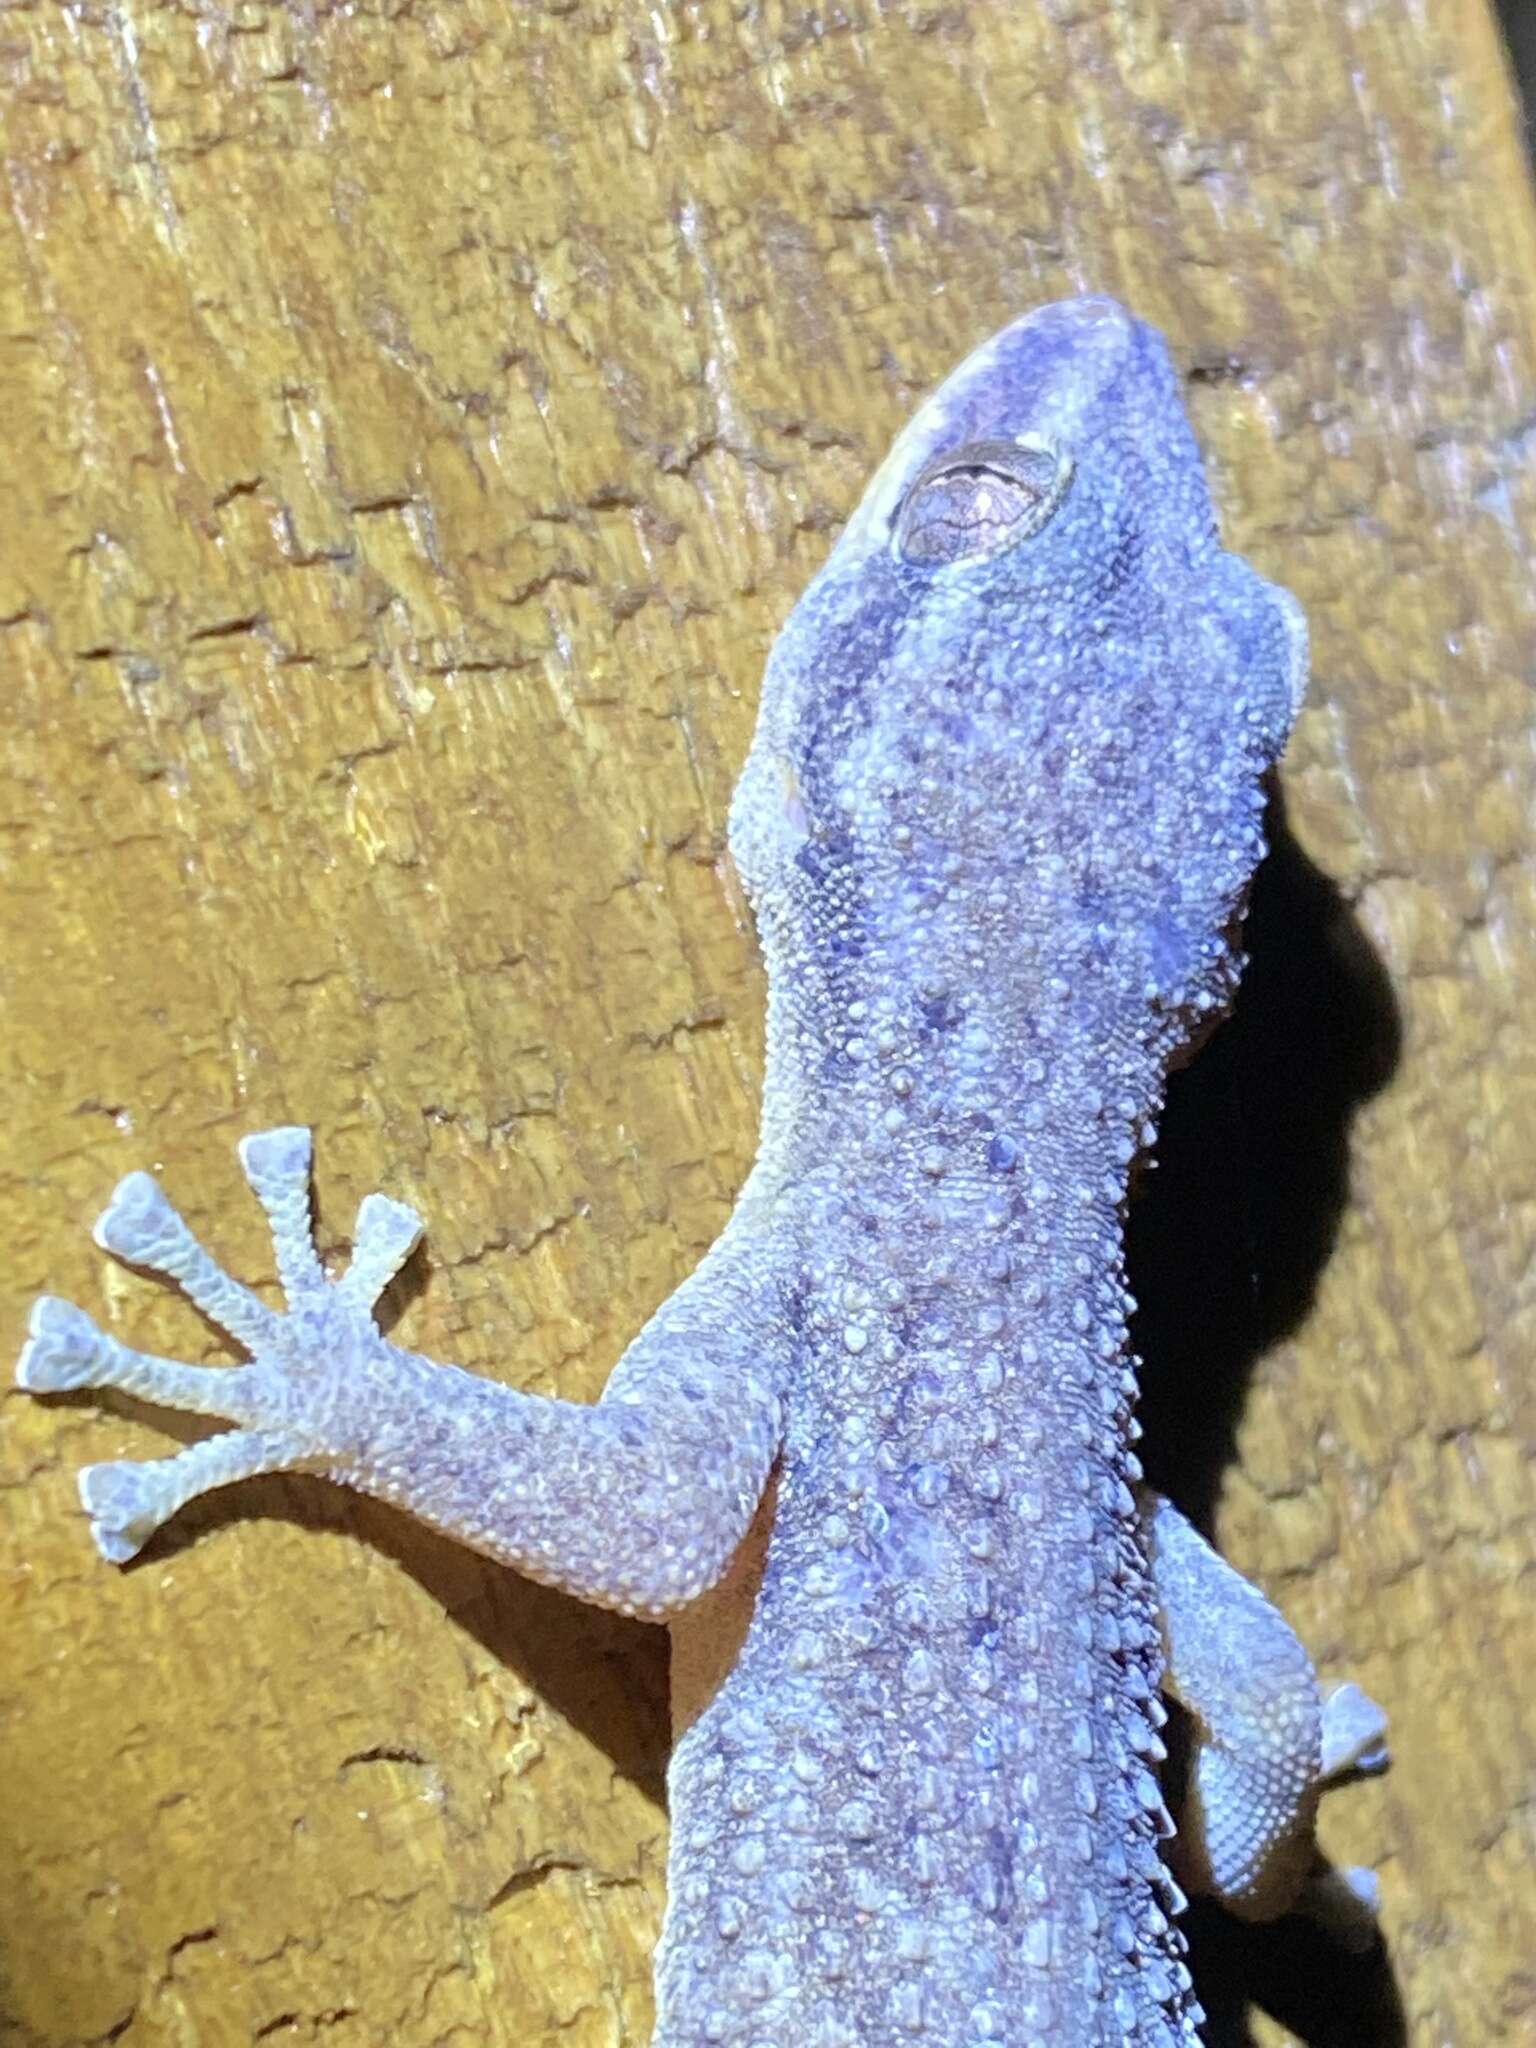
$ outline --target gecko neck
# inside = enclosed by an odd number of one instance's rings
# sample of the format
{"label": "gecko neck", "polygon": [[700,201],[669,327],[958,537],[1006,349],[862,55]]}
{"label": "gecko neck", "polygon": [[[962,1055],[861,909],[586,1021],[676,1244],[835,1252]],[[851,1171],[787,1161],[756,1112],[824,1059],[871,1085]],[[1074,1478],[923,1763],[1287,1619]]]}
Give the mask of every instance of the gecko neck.
{"label": "gecko neck", "polygon": [[[1151,1121],[1161,1103],[1165,1059],[1149,1038],[1094,1020],[1076,990],[1060,985],[1050,991],[894,982],[877,969],[862,990],[857,985],[806,1005],[776,991],[770,999],[760,1161],[773,1178],[800,1180],[835,1159],[851,1186],[863,1180],[922,1199],[943,1189],[1032,1188],[1037,1198],[1071,1180],[1079,1206],[1117,1217],[1131,1161],[1152,1135]],[[839,1020],[834,1033],[824,1027],[828,1014]],[[850,1154],[861,1170],[849,1176]]]}

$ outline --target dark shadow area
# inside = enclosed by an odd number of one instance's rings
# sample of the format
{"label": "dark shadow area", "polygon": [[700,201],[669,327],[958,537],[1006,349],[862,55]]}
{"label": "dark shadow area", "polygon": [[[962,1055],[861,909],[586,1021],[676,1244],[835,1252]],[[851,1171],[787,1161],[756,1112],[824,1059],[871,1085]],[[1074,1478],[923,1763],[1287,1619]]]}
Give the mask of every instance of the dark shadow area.
{"label": "dark shadow area", "polygon": [[1407,2041],[1406,2020],[1386,1947],[1379,1941],[1364,1954],[1354,1953],[1330,1933],[1294,1912],[1269,1925],[1244,1925],[1205,1901],[1192,1904],[1185,1922],[1200,1995],[1207,2008],[1205,2048],[1251,2048],[1253,2037],[1246,2015],[1255,2002],[1310,2048],[1396,2048]]}
{"label": "dark shadow area", "polygon": [[[1355,1110],[1383,1086],[1395,1068],[1401,1039],[1398,1012],[1386,975],[1346,902],[1289,835],[1278,796],[1268,818],[1272,850],[1256,881],[1245,937],[1250,961],[1233,1015],[1171,1084],[1156,1156],[1132,1206],[1128,1234],[1129,1282],[1139,1304],[1132,1335],[1145,1361],[1142,1448],[1150,1480],[1207,1530],[1255,1361],[1303,1322],[1336,1235],[1348,1190],[1348,1132]],[[1191,1964],[1209,2017],[1210,2048],[1252,2048],[1247,2013],[1255,2002],[1287,2024],[1309,2048],[1396,2048],[1406,2037],[1386,1951],[1380,1943],[1363,1956],[1296,1914],[1267,1927],[1248,1927],[1208,1908],[1190,1916]]]}
{"label": "dark shadow area", "polygon": [[1521,105],[1528,158],[1536,161],[1536,0],[1494,0],[1494,9],[1503,33],[1512,73]]}
{"label": "dark shadow area", "polygon": [[1141,1411],[1149,1479],[1207,1526],[1254,1360],[1301,1325],[1334,1242],[1348,1190],[1348,1129],[1355,1110],[1387,1082],[1399,1057],[1400,1025],[1391,987],[1368,941],[1340,894],[1291,838],[1277,797],[1267,819],[1272,850],[1257,877],[1245,933],[1249,962],[1232,1015],[1171,1083],[1155,1156],[1131,1207],[1126,1248],[1132,1289],[1139,1305],[1132,1334],[1145,1362]]}

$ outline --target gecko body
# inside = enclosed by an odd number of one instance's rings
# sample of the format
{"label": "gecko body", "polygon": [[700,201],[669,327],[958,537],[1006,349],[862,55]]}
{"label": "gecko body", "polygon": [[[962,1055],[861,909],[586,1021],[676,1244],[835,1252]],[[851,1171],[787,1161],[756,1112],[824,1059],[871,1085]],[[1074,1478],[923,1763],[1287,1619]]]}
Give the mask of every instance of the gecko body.
{"label": "gecko body", "polygon": [[244,1141],[245,1170],[269,1212],[291,1313],[282,1317],[219,1271],[146,1175],[124,1182],[97,1231],[107,1248],[172,1276],[247,1347],[248,1365],[210,1372],[132,1353],[61,1301],[39,1303],[20,1377],[32,1389],[111,1383],[236,1425],[160,1464],[88,1467],[81,1488],[101,1548],[122,1560],[192,1493],[260,1469],[312,1469],[391,1500],[531,1575],[595,1601],[675,1623],[678,1709],[668,1913],[657,1964],[657,2048],[1159,2048],[1200,2038],[1164,1844],[1160,1688],[1185,1703],[1196,1740],[1180,1872],[1254,1914],[1285,1905],[1306,1872],[1317,1793],[1329,1774],[1381,1757],[1381,1716],[1351,1687],[1324,1703],[1309,1661],[1278,1614],[1140,1483],[1120,1232],[1130,1170],[1150,1138],[1168,1067],[1227,1005],[1240,965],[1235,929],[1262,846],[1263,778],[1280,754],[1305,682],[1305,634],[1295,601],[1224,550],[1163,342],[1107,298],[1044,307],[979,348],[913,417],[773,649],[729,840],[757,915],[771,991],[760,1155],[722,1238],[627,1350],[596,1407],[539,1399],[404,1352],[377,1333],[371,1306],[421,1228],[403,1206],[370,1196],[346,1276],[326,1277],[308,1238],[308,1133],[286,1128]]}

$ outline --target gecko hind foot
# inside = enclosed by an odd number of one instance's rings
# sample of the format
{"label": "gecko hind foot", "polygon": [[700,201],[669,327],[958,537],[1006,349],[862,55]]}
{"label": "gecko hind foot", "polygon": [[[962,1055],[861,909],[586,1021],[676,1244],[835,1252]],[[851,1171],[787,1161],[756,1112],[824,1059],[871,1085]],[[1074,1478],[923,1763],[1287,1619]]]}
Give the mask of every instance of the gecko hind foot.
{"label": "gecko hind foot", "polygon": [[1322,1700],[1320,1784],[1328,1788],[1354,1777],[1377,1774],[1389,1767],[1390,1759],[1387,1738],[1387,1713],[1354,1682],[1342,1682]]}
{"label": "gecko hind foot", "polygon": [[371,1311],[421,1235],[421,1218],[404,1205],[374,1193],[359,1206],[352,1261],[339,1281],[328,1279],[313,1242],[310,1214],[311,1133],[299,1126],[248,1135],[238,1148],[245,1175],[267,1214],[288,1314],[277,1312],[223,1270],[201,1246],[151,1175],[136,1171],[119,1184],[94,1230],[95,1241],[118,1258],[174,1280],[192,1302],[250,1353],[249,1364],[201,1367],[132,1350],[98,1328],[85,1311],[52,1296],[35,1302],[16,1376],[18,1386],[39,1393],[112,1386],[154,1403],[243,1425],[195,1444],[173,1457],[146,1463],[112,1462],[86,1467],[79,1476],[80,1493],[98,1549],[112,1562],[126,1562],[170,1515],[199,1493],[263,1471],[328,1468],[340,1447],[326,1441],[338,1379],[377,1359],[384,1348]]}
{"label": "gecko hind foot", "polygon": [[[1317,1785],[1323,1793],[1363,1776],[1379,1774],[1390,1766],[1386,1712],[1357,1684],[1348,1680],[1321,1698],[1321,1751]],[[1366,1866],[1334,1867],[1320,1857],[1297,1895],[1294,1908],[1348,1951],[1357,1955],[1369,1951],[1382,1937],[1379,1924],[1380,1882],[1375,1871]]]}

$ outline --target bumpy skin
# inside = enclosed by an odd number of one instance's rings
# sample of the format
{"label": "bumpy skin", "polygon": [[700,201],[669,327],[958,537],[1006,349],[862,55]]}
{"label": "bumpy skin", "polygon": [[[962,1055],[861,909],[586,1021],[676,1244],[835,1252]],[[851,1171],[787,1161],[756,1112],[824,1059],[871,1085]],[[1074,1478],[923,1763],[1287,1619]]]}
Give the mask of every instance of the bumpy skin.
{"label": "bumpy skin", "polygon": [[333,1285],[308,1247],[308,1134],[281,1130],[246,1141],[245,1168],[271,1215],[292,1314],[281,1318],[217,1271],[146,1175],[125,1182],[98,1232],[109,1249],[175,1277],[251,1351],[248,1366],[212,1373],[128,1353],[63,1302],[39,1303],[21,1380],[33,1388],[112,1383],[240,1425],[160,1466],[93,1467],[81,1483],[101,1548],[123,1559],[191,1493],[251,1471],[303,1465],[392,1500],[527,1573],[622,1610],[677,1617],[723,1577],[777,1472],[740,1639],[680,1738],[672,1768],[671,1904],[658,1963],[658,2048],[1019,2048],[1196,2042],[1198,2022],[1159,1841],[1169,1830],[1156,1775],[1165,1651],[1200,1740],[1183,1870],[1253,1912],[1284,1906],[1304,1870],[1324,1770],[1378,1757],[1381,1717],[1351,1689],[1330,1722],[1305,1655],[1277,1613],[1139,1485],[1120,1229],[1130,1164],[1150,1137],[1168,1063],[1227,1003],[1239,966],[1232,935],[1261,844],[1262,778],[1281,750],[1304,683],[1304,634],[1295,603],[1223,550],[1162,341],[1105,298],[1048,306],[987,342],[916,415],[775,646],[731,821],[731,846],[757,910],[772,988],[761,1154],[730,1225],[708,1258],[630,1347],[595,1409],[536,1399],[400,1351],[378,1336],[369,1310],[420,1226],[395,1203],[365,1204],[353,1270]]}

